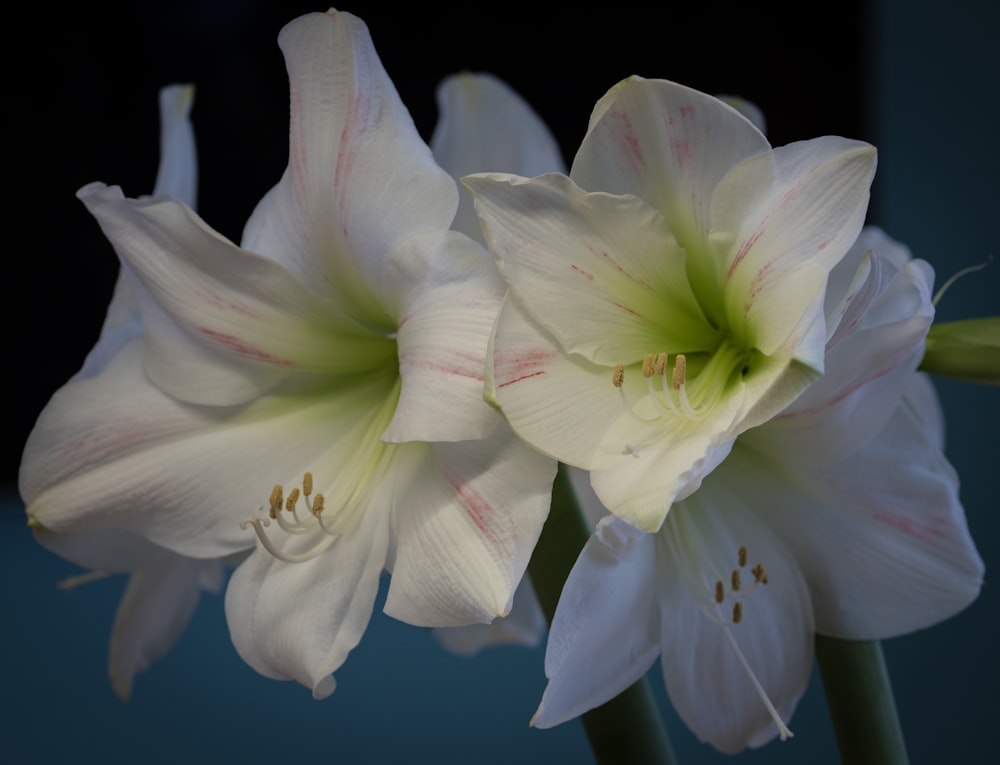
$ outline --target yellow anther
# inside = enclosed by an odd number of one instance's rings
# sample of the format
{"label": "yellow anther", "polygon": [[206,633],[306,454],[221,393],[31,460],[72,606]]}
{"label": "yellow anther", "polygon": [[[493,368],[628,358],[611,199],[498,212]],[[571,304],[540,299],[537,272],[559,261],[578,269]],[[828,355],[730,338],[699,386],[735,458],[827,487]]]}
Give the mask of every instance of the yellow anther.
{"label": "yellow anther", "polygon": [[668,359],[668,354],[660,352],[656,357],[654,371],[656,375],[661,375],[664,373]]}
{"label": "yellow anther", "polygon": [[311,509],[313,515],[318,516],[323,512],[325,502],[324,497],[322,493],[317,493],[313,501]]}
{"label": "yellow anther", "polygon": [[758,563],[751,570],[754,576],[755,583],[768,584],[768,579],[767,574],[762,564]]}
{"label": "yellow anther", "polygon": [[278,511],[280,511],[283,503],[283,490],[281,485],[275,485],[272,491],[269,502],[270,507],[269,514],[271,518],[275,518]]}
{"label": "yellow anther", "polygon": [[738,562],[740,567],[746,566],[747,560],[747,550],[745,546],[741,546],[738,551]]}
{"label": "yellow anther", "polygon": [[313,477],[311,472],[305,472],[303,479],[303,494],[308,497],[312,494],[313,486]]}
{"label": "yellow anther", "polygon": [[739,624],[742,619],[742,606],[741,602],[737,601],[733,607],[732,620],[734,624]]}
{"label": "yellow anther", "polygon": [[684,354],[678,354],[675,358],[675,363],[672,374],[672,386],[674,390],[678,390],[685,384],[686,376],[686,358]]}
{"label": "yellow anther", "polygon": [[740,573],[738,569],[733,569],[731,576],[731,588],[734,592],[740,590],[741,582],[741,578]]}
{"label": "yellow anther", "polygon": [[286,503],[286,510],[290,512],[294,510],[296,504],[300,494],[299,488],[293,488],[290,492],[287,498]]}
{"label": "yellow anther", "polygon": [[724,588],[722,581],[717,581],[715,585],[715,599],[716,603],[722,603],[725,597]]}
{"label": "yellow anther", "polygon": [[654,354],[650,353],[643,356],[642,373],[645,378],[649,378],[654,374],[655,360],[656,358]]}
{"label": "yellow anther", "polygon": [[624,366],[621,364],[616,364],[614,369],[612,381],[614,386],[617,388],[621,388],[623,384],[624,374]]}

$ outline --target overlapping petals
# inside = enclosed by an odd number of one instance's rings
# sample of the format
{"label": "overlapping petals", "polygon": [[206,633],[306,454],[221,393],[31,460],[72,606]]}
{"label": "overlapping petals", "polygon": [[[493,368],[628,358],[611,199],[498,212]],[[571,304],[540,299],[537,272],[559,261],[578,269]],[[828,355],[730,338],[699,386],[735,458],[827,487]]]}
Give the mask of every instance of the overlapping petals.
{"label": "overlapping petals", "polygon": [[869,145],[832,136],[773,149],[752,123],[724,102],[670,82],[634,79],[618,84],[598,103],[569,177],[547,174],[530,179],[493,173],[467,177],[487,239],[509,288],[493,338],[487,382],[489,396],[520,436],[555,458],[591,470],[596,492],[612,512],[646,530],[659,529],[672,503],[691,493],[727,450],[733,438],[780,412],[822,372],[826,337],[824,303],[827,278],[860,231],[876,157]]}
{"label": "overlapping petals", "polygon": [[289,169],[250,217],[240,246],[223,238],[177,198],[128,199],[116,188],[94,183],[79,192],[122,260],[135,330],[89,375],[61,390],[42,416],[26,452],[21,487],[31,516],[48,530],[82,533],[102,528],[126,529],[181,555],[205,559],[255,547],[232,577],[225,601],[235,647],[254,668],[269,677],[297,679],[320,697],[334,690],[333,673],[365,632],[383,569],[393,572],[386,611],[423,627],[487,622],[507,612],[547,512],[554,465],[517,439],[481,397],[488,336],[505,287],[480,245],[450,227],[458,203],[455,182],[433,160],[381,65],[362,21],[333,10],[296,19],[280,33],[292,87]]}
{"label": "overlapping petals", "polygon": [[[553,622],[546,660],[547,688],[535,720],[537,726],[555,725],[606,701],[647,671],[659,655],[670,699],[693,733],[722,751],[733,752],[789,734],[786,725],[809,680],[813,632],[846,639],[884,639],[922,628],[954,615],[974,600],[982,584],[983,565],[969,534],[958,495],[958,478],[943,454],[942,420],[930,382],[915,371],[932,317],[932,270],[877,230],[866,230],[833,276],[826,306],[826,373],[778,416],[738,437],[728,455],[689,497],[675,505],[657,534],[646,534],[611,516],[602,520],[570,575]],[[583,502],[595,506],[599,500],[578,481],[574,482]]]}

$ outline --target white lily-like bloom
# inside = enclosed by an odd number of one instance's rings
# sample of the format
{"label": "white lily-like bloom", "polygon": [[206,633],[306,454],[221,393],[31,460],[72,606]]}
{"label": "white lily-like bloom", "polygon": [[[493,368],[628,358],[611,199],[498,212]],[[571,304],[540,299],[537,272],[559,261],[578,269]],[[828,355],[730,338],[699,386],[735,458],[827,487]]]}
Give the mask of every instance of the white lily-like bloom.
{"label": "white lily-like bloom", "polygon": [[824,324],[823,301],[827,277],[858,235],[865,214],[876,154],[869,144],[829,136],[773,149],[752,122],[721,100],[667,81],[633,79],[618,84],[597,105],[569,176],[549,174],[532,179],[498,174],[467,176],[488,243],[510,288],[495,327],[487,379],[488,394],[520,437],[562,462],[589,470],[596,493],[612,512],[645,530],[658,530],[673,502],[685,498],[727,454],[735,436],[780,412],[823,371]]}
{"label": "white lily-like bloom", "polygon": [[[124,700],[130,696],[135,676],[170,651],[187,628],[203,591],[220,592],[223,579],[223,563],[217,559],[202,560],[183,556],[153,544],[137,534],[117,529],[99,528],[81,532],[54,533],[43,528],[34,529],[35,538],[47,549],[91,571],[64,581],[61,586],[65,589],[108,575],[126,573],[129,579],[114,618],[109,648],[109,675],[113,689]],[[161,159],[153,195],[171,194],[193,207],[196,199],[197,171],[194,137],[189,117],[193,99],[193,87],[177,85],[161,89],[159,96],[161,124]],[[98,376],[124,342],[141,334],[141,321],[126,280],[120,275],[99,340],[74,379]]]}
{"label": "white lily-like bloom", "polygon": [[239,247],[209,228],[189,207],[170,196],[131,201],[117,188],[93,183],[78,192],[117,251],[141,317],[142,334],[123,341],[98,375],[75,380],[56,395],[43,413],[26,448],[20,486],[30,516],[55,533],[111,527],[131,531],[184,556],[213,559],[258,544],[228,583],[225,612],[239,655],[264,676],[300,681],[321,698],[335,689],[332,676],[366,629],[383,569],[393,572],[384,610],[393,617],[427,627],[487,622],[507,612],[545,517],[555,465],[520,442],[481,397],[488,334],[506,288],[478,244],[450,228],[458,204],[455,182],[432,160],[378,58],[363,22],[333,10],[296,19],[279,34],[292,88],[289,169],[253,212]]}
{"label": "white lily-like bloom", "polygon": [[[844,639],[884,639],[920,629],[952,616],[974,600],[982,585],[983,565],[970,536],[959,499],[957,475],[943,455],[943,421],[931,383],[916,371],[932,316],[932,269],[876,229],[865,229],[852,252],[832,274],[827,302],[826,373],[780,415],[738,437],[728,458],[704,480],[699,490],[675,505],[657,534],[645,533],[609,514],[601,520],[567,580],[551,629],[546,656],[547,688],[533,724],[548,728],[605,702],[647,672],[659,656],[667,692],[683,720],[699,738],[728,753],[791,734],[786,725],[807,685],[813,662],[813,633]],[[574,487],[591,514],[600,502],[577,473]]]}

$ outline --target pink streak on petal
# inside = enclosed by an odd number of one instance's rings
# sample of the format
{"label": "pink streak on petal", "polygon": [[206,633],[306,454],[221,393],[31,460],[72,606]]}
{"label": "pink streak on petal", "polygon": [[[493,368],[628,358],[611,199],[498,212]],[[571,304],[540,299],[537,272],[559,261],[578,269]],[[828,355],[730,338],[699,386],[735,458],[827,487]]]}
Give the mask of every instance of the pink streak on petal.
{"label": "pink streak on petal", "polygon": [[208,338],[224,345],[235,352],[251,359],[273,365],[290,367],[296,364],[290,360],[285,359],[250,344],[238,337],[204,327],[196,327],[197,331]]}
{"label": "pink streak on petal", "polygon": [[427,359],[415,359],[403,353],[400,358],[400,367],[403,372],[407,368],[417,368],[444,374],[450,376],[456,376],[474,380],[481,383],[484,379],[481,369],[481,361],[469,360],[469,364],[471,368],[444,364]]}
{"label": "pink streak on petal", "polygon": [[594,279],[594,275],[582,269],[575,264],[571,264],[571,269],[576,272],[588,279],[588,280],[593,281]]}
{"label": "pink streak on petal", "polygon": [[494,372],[498,388],[509,386],[522,380],[546,374],[545,366],[559,354],[555,351],[509,351],[496,353],[494,357]]}
{"label": "pink streak on petal", "polygon": [[472,485],[446,476],[455,493],[456,497],[469,517],[493,548],[504,547],[503,540],[498,537],[490,523],[490,519],[494,512],[493,508]]}
{"label": "pink streak on petal", "polygon": [[614,133],[624,151],[624,155],[629,161],[632,171],[638,175],[643,170],[645,163],[642,150],[630,119],[626,113],[614,110],[608,114],[608,119]]}
{"label": "pink streak on petal", "polygon": [[871,516],[876,520],[890,526],[906,535],[931,545],[938,544],[948,536],[942,529],[935,526],[940,526],[940,521],[934,517],[927,520],[934,524],[922,523],[910,516],[901,513],[889,511],[878,511]]}

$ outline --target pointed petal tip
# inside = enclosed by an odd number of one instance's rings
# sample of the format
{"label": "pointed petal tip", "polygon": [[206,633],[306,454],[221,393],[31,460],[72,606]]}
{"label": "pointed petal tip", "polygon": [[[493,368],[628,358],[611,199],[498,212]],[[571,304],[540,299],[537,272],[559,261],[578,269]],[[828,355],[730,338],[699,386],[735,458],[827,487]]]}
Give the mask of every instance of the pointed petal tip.
{"label": "pointed petal tip", "polygon": [[112,674],[110,677],[112,688],[116,696],[123,702],[127,703],[130,699],[133,683],[133,676],[129,675],[118,675]]}
{"label": "pointed petal tip", "polygon": [[336,688],[336,681],[331,674],[324,677],[314,684],[312,693],[314,700],[322,700],[330,696]]}

